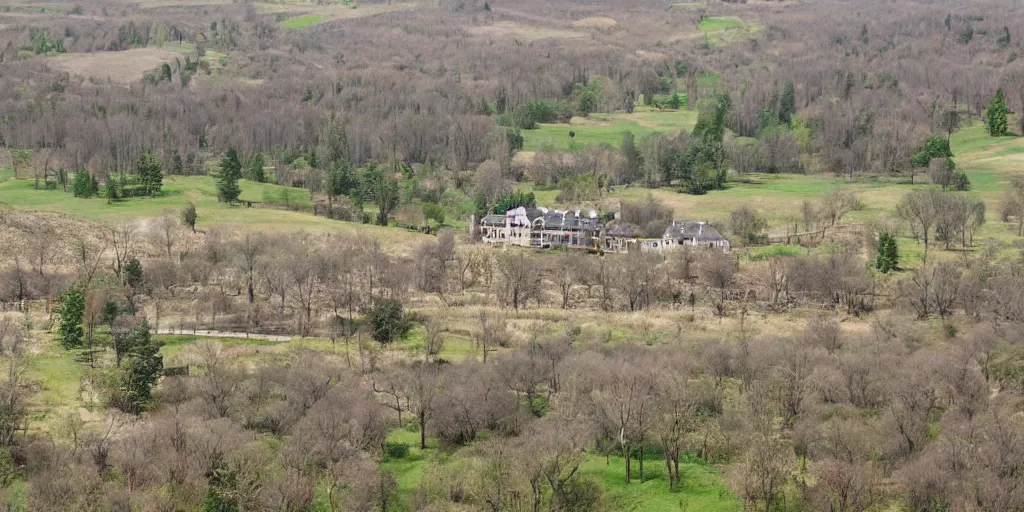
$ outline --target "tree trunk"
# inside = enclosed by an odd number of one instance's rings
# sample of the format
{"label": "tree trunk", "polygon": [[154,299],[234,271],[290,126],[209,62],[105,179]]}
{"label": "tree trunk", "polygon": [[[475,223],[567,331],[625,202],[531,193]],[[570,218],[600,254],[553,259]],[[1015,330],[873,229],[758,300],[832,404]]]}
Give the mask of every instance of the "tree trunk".
{"label": "tree trunk", "polygon": [[669,491],[673,490],[675,487],[675,477],[673,472],[669,454],[667,450],[664,453],[664,457],[667,471],[669,478]]}
{"label": "tree trunk", "polygon": [[639,457],[639,475],[642,484],[644,480],[644,447],[642,443],[641,444],[638,451]]}
{"label": "tree trunk", "polygon": [[628,448],[624,447],[623,449],[623,453],[625,460],[625,481],[627,484],[631,483],[631,452]]}
{"label": "tree trunk", "polygon": [[426,447],[425,439],[426,421],[426,409],[421,407],[419,412],[420,432],[420,449],[425,451]]}
{"label": "tree trunk", "polygon": [[361,330],[357,335],[357,347],[359,355],[360,367],[360,372],[365,374],[365,365],[364,360],[365,360],[363,352],[363,347],[361,341]]}

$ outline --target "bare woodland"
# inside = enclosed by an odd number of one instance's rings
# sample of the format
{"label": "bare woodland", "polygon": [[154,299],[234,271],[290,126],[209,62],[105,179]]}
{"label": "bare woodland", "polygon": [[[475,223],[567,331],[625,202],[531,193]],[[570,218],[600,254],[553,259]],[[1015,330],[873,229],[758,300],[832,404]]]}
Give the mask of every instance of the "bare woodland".
{"label": "bare woodland", "polygon": [[[680,84],[691,108],[725,115],[715,159],[733,174],[822,172],[841,182],[868,175],[913,179],[926,173],[939,188],[913,188],[892,209],[892,226],[848,222],[861,198],[840,189],[805,201],[794,232],[811,233],[803,253],[758,255],[683,248],[665,253],[590,254],[487,247],[446,226],[399,252],[348,222],[329,234],[232,229],[205,221],[196,229],[195,206],[105,224],[0,206],[0,381],[0,502],[22,493],[30,510],[617,511],[601,483],[580,473],[589,456],[620,465],[621,482],[635,486],[656,471],[674,493],[689,486],[686,463],[714,466],[746,511],[1024,511],[1024,265],[1019,248],[976,242],[986,203],[956,189],[952,168],[936,157],[924,168],[911,163],[926,137],[945,137],[982,118],[997,88],[1012,112],[1024,111],[1023,10],[1010,2],[712,2],[697,10],[653,2],[443,2],[291,31],[250,2],[152,7],[111,1],[84,3],[76,14],[19,20],[0,11],[0,142],[15,177],[60,188],[82,172],[108,187],[149,154],[168,175],[207,175],[230,150],[249,171],[257,156],[278,185],[306,188],[332,218],[383,225],[430,212],[402,210],[415,198],[465,222],[471,214],[449,200],[482,197],[486,211],[523,182],[604,191],[614,186],[679,187],[697,169],[678,162],[711,146],[696,134],[654,135],[616,149],[594,146],[571,153],[544,152],[523,164],[498,117],[536,100],[572,103],[575,115],[633,110],[639,96],[665,95],[665,76]],[[69,74],[18,50],[39,43],[40,30],[58,37],[69,56],[198,40],[192,54],[127,84]],[[79,394],[93,396],[87,421],[75,410],[56,418],[38,398],[45,387],[31,364],[44,342],[77,335],[76,362],[86,369]],[[199,342],[149,368],[163,339],[203,332],[323,342],[324,351]],[[430,465],[412,494],[402,495],[387,462],[403,456],[388,435],[414,431],[420,453],[457,462]],[[677,36],[677,26],[697,27],[704,15],[754,17],[762,27],[755,37],[727,44]],[[656,234],[672,221],[673,209],[650,196],[620,205],[623,219]],[[875,263],[884,231],[921,241],[922,255],[889,272]],[[766,243],[767,220],[746,206],[722,221],[739,246]],[[360,187],[373,187],[373,215],[350,203],[339,169],[360,169]],[[1024,227],[1024,181],[1010,180],[1000,220]],[[511,23],[583,34],[564,38],[531,37],[530,28],[508,37],[481,29]],[[69,291],[81,293],[81,333],[64,333]],[[571,21],[597,15],[615,16],[618,28],[583,29]],[[228,55],[229,77],[210,70],[206,51]],[[471,352],[447,358],[455,339]],[[414,330],[415,349],[396,350]],[[417,186],[399,191],[396,176]]]}

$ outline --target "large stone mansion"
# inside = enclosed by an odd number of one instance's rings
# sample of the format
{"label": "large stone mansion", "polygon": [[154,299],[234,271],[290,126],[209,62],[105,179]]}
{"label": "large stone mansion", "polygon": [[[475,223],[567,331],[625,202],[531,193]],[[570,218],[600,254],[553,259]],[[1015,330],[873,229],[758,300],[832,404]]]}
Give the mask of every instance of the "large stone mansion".
{"label": "large stone mansion", "polygon": [[640,228],[617,221],[611,221],[607,227],[594,211],[584,212],[577,210],[557,210],[540,207],[519,207],[508,211],[504,214],[487,215],[481,219],[477,227],[482,243],[507,244],[537,248],[547,248],[559,246],[583,249],[602,249],[609,252],[627,252],[631,251],[658,252],[684,246],[716,248],[725,251],[731,250],[730,242],[707,222],[673,221],[659,238],[643,237]]}

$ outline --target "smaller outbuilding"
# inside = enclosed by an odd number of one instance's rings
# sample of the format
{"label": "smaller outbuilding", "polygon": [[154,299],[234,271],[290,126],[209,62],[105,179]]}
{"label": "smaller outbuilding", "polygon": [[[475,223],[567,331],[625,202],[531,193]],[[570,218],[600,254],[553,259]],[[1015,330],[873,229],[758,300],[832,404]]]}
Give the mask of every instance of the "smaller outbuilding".
{"label": "smaller outbuilding", "polygon": [[731,251],[731,243],[718,230],[706,222],[674,221],[666,230],[662,240],[667,244],[690,245],[688,246],[714,248],[725,251]]}

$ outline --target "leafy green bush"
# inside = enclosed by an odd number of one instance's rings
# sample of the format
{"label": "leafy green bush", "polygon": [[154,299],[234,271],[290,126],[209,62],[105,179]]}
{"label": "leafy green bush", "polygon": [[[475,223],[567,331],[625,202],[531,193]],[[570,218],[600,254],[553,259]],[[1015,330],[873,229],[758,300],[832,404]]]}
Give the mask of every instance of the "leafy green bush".
{"label": "leafy green bush", "polygon": [[387,458],[392,459],[403,459],[407,457],[410,450],[408,445],[404,443],[396,443],[388,442],[386,445],[385,450]]}
{"label": "leafy green bush", "polygon": [[391,299],[382,299],[375,302],[373,308],[366,317],[371,327],[373,339],[383,344],[389,344],[404,336],[409,331],[410,326],[405,314],[403,305],[400,301]]}

